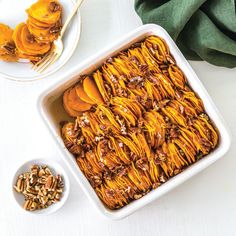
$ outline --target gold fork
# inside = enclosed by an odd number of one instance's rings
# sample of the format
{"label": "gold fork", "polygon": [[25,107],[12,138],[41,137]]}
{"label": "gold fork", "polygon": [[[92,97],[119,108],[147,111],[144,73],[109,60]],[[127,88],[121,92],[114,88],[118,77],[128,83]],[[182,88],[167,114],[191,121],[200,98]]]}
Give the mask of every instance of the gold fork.
{"label": "gold fork", "polygon": [[40,73],[41,73],[44,71],[51,65],[59,58],[63,51],[63,43],[62,39],[65,32],[69,24],[79,8],[83,1],[84,0],[78,0],[73,10],[69,16],[68,17],[64,25],[63,26],[59,36],[53,43],[53,44],[49,52],[40,60],[35,64],[34,64],[32,68],[36,71]]}

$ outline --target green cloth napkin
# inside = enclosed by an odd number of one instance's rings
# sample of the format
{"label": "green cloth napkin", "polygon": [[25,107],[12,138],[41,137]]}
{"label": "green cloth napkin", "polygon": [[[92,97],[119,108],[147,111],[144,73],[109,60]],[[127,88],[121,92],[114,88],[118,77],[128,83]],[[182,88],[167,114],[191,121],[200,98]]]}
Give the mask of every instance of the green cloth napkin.
{"label": "green cloth napkin", "polygon": [[176,42],[180,49],[187,58],[191,60],[204,60],[212,64],[231,68],[236,67],[236,19],[235,0],[135,0],[135,7],[136,11],[144,23],[155,23],[166,29],[171,36]]}

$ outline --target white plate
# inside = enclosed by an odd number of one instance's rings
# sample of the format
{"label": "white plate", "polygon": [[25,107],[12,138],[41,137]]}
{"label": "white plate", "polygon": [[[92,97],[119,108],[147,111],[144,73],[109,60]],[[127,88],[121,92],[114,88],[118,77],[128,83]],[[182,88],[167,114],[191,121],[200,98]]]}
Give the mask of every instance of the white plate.
{"label": "white plate", "polygon": [[[69,60],[73,53],[76,48],[77,44],[79,40],[81,28],[81,18],[79,10],[77,14],[73,19],[63,38],[64,46],[64,50],[60,58],[44,72],[40,74],[31,69],[32,65],[31,63],[15,62],[6,62],[0,61],[0,76],[8,79],[20,81],[31,81],[41,79],[57,71]],[[0,22],[8,25],[14,29],[16,25],[22,22],[26,22],[27,16],[25,11],[29,6],[38,0],[0,0]],[[67,17],[71,12],[74,6],[74,0],[60,0],[61,5],[62,3],[63,9],[62,22],[64,23]]]}
{"label": "white plate", "polygon": [[[61,80],[55,85],[43,93],[39,99],[38,103],[39,107],[39,111],[48,127],[62,154],[62,157],[89,198],[99,211],[111,219],[120,219],[130,214],[151,202],[157,199],[166,193],[198,173],[219,159],[223,157],[230,147],[231,139],[230,135],[224,120],[214,104],[208,93],[188,62],[178,48],[167,32],[162,27],[152,24],[139,27],[110,45],[106,48],[70,70],[61,75]],[[164,39],[169,47],[171,53],[175,59],[178,65],[184,73],[190,85],[203,101],[206,111],[218,129],[220,138],[217,148],[200,160],[189,167],[179,174],[175,176],[159,187],[153,190],[141,198],[132,202],[119,210],[110,210],[100,200],[78,166],[74,157],[66,148],[61,137],[60,121],[65,121],[68,117],[62,105],[62,95],[65,90],[77,82],[79,75],[89,74],[100,66],[105,61],[119,52],[128,48],[134,43],[141,41],[149,35],[157,35]]]}

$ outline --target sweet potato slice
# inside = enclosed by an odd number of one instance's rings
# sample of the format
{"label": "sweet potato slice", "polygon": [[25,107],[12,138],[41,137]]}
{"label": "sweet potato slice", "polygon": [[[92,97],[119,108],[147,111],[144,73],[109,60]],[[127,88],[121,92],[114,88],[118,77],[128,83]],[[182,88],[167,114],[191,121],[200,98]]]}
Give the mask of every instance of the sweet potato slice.
{"label": "sweet potato slice", "polygon": [[54,25],[50,27],[44,28],[45,27],[40,27],[36,25],[32,22],[29,20],[27,20],[27,25],[30,32],[35,38],[39,43],[46,42],[44,43],[52,42],[57,39],[58,36],[60,32],[61,24],[62,23],[58,22]]}
{"label": "sweet potato slice", "polygon": [[102,75],[102,74],[98,69],[93,75],[94,80],[100,93],[101,94],[104,101],[109,101],[109,96],[107,92],[107,89],[105,88],[104,81]]}
{"label": "sweet potato slice", "polygon": [[91,104],[95,104],[95,102],[86,94],[84,90],[83,85],[84,84],[80,83],[75,87],[76,91],[76,92],[80,99],[85,102]]}
{"label": "sweet potato slice", "polygon": [[53,27],[54,24],[50,24],[43,22],[42,22],[38,20],[37,20],[30,15],[28,15],[28,21],[34,25],[35,27],[44,28],[49,28]]}
{"label": "sweet potato slice", "polygon": [[0,22],[0,45],[2,45],[6,43],[7,42],[12,41],[12,37],[13,31],[10,27],[4,24],[1,24]]}
{"label": "sweet potato slice", "polygon": [[68,94],[68,98],[67,103],[69,107],[76,111],[77,111],[81,112],[86,111],[90,109],[92,105],[85,102],[80,99],[77,94],[75,88],[74,88],[70,89],[70,90]]}
{"label": "sweet potato slice", "polygon": [[95,82],[92,78],[88,77],[86,77],[83,82],[83,88],[85,92],[91,100],[92,100],[96,103],[98,104],[102,104],[103,102],[102,96],[101,95],[97,87]]}
{"label": "sweet potato slice", "polygon": [[58,1],[54,0],[39,0],[39,1],[33,4],[27,11],[27,13],[35,19],[42,22],[49,24],[53,24],[55,23],[60,19],[61,15],[62,8]]}
{"label": "sweet potato slice", "polygon": [[21,38],[22,44],[28,54],[32,55],[36,55],[40,54],[40,55],[44,54],[50,50],[50,44],[38,43],[35,39],[33,35],[31,34],[30,33],[28,29],[26,24],[25,23],[22,27],[21,34]]}
{"label": "sweet potato slice", "polygon": [[77,111],[76,111],[69,107],[68,102],[68,95],[70,90],[67,90],[63,95],[63,105],[65,110],[68,114],[69,115],[73,117],[76,117],[81,115],[81,113]]}
{"label": "sweet potato slice", "polygon": [[18,50],[20,55],[24,55],[25,56],[21,58],[26,58],[32,60],[29,58],[35,57],[39,57],[39,56],[44,54],[48,51],[50,50],[50,44],[42,44],[37,43],[29,32],[27,27],[25,23],[22,23],[18,25],[14,31],[13,35],[13,39],[16,45],[17,50]]}
{"label": "sweet potato slice", "polygon": [[13,32],[13,31],[9,26],[2,24],[0,24],[0,59],[4,60],[5,61],[17,61],[18,59],[17,55],[16,54],[15,45],[12,38]]}

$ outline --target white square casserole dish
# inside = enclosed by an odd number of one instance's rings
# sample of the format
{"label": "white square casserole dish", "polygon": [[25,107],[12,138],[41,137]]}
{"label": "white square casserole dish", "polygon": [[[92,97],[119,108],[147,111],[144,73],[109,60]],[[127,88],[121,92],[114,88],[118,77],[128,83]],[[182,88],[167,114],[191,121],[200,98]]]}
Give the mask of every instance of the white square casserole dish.
{"label": "white square casserole dish", "polygon": [[[62,79],[56,84],[41,95],[38,102],[39,111],[48,127],[62,154],[62,157],[65,161],[80,185],[89,198],[98,209],[102,213],[111,219],[120,219],[132,213],[138,209],[153,201],[196,174],[223,156],[229,149],[231,141],[229,133],[226,127],[225,123],[203,85],[189,64],[166,31],[162,27],[152,24],[139,27],[105,49],[88,59],[83,63],[73,68],[69,71],[62,75]],[[202,159],[195,163],[179,174],[172,178],[162,185],[141,198],[132,202],[126,206],[118,210],[111,210],[105,207],[77,165],[74,156],[65,148],[60,132],[60,122],[69,118],[67,117],[62,105],[62,95],[65,90],[77,82],[79,75],[88,74],[95,70],[97,68],[108,58],[115,55],[120,51],[126,49],[134,43],[142,40],[149,35],[155,35],[159,36],[165,40],[170,49],[171,53],[175,59],[177,64],[184,73],[190,85],[203,101],[207,113],[213,121],[219,132],[220,142],[216,149]]]}

